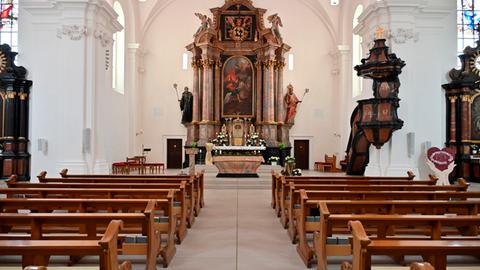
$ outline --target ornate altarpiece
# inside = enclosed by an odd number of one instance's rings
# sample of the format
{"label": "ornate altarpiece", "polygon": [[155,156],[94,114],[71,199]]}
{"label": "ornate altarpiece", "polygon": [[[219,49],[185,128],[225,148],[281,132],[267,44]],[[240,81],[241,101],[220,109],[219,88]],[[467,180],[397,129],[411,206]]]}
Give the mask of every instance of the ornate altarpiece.
{"label": "ornate altarpiece", "polygon": [[224,123],[230,129],[234,120],[241,119],[244,123],[246,131],[252,123],[260,135],[267,143],[268,148],[277,148],[280,143],[289,146],[289,130],[293,124],[285,124],[285,107],[283,99],[285,92],[283,84],[283,71],[285,64],[284,54],[291,49],[283,41],[278,30],[280,18],[275,14],[267,18],[273,25],[268,29],[264,23],[264,16],[267,10],[254,7],[251,0],[226,0],[224,6],[211,9],[213,20],[202,14],[196,14],[203,22],[194,37],[194,42],[185,48],[193,54],[192,65],[194,70],[193,91],[194,100],[193,105],[193,120],[191,124],[187,124],[188,136],[186,146],[196,141],[201,148],[214,138]]}
{"label": "ornate altarpiece", "polygon": [[480,41],[477,41],[477,45],[475,48],[467,47],[459,57],[461,61],[462,65],[461,69],[452,69],[449,74],[452,81],[448,84],[443,85],[446,97],[447,132],[446,137],[447,139],[446,146],[451,149],[456,153],[456,158],[455,162],[457,166],[450,176],[455,179],[462,177],[468,180],[480,182],[480,155],[476,154],[472,150],[480,144]]}

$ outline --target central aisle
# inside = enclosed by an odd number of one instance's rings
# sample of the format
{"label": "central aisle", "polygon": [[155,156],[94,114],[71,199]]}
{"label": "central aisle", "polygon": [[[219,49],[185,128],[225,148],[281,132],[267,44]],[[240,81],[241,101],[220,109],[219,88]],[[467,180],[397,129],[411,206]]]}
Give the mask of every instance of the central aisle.
{"label": "central aisle", "polygon": [[207,189],[205,196],[206,205],[184,242],[177,249],[177,253],[168,269],[175,270],[237,270],[268,269],[281,270],[306,269],[296,252],[295,246],[290,244],[288,236],[274,216],[274,211],[269,207],[271,194],[269,190],[226,189],[222,190]]}

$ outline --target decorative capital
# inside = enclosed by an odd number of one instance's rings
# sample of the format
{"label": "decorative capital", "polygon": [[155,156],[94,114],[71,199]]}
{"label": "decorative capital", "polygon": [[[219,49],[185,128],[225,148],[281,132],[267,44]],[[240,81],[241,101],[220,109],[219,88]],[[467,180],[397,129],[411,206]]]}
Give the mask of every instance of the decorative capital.
{"label": "decorative capital", "polygon": [[201,60],[200,61],[201,65],[205,68],[207,68],[213,66],[215,63],[215,61],[211,59],[203,59]]}
{"label": "decorative capital", "polygon": [[456,102],[457,98],[458,100],[457,96],[450,96],[448,97],[450,102],[452,103]]}
{"label": "decorative capital", "polygon": [[461,97],[461,101],[463,102],[467,102],[471,103],[472,101],[472,97],[469,95],[462,95]]}
{"label": "decorative capital", "polygon": [[112,37],[103,31],[101,30],[95,30],[94,35],[95,38],[100,40],[102,46],[105,47],[109,46],[113,41]]}
{"label": "decorative capital", "polygon": [[71,40],[77,41],[82,39],[82,37],[87,35],[87,28],[86,26],[72,25],[62,25],[61,29],[57,29],[57,37],[60,39],[68,38]]}
{"label": "decorative capital", "polygon": [[266,60],[265,62],[264,60],[264,64],[263,62],[265,68],[272,68],[276,66],[277,64],[277,60]]}

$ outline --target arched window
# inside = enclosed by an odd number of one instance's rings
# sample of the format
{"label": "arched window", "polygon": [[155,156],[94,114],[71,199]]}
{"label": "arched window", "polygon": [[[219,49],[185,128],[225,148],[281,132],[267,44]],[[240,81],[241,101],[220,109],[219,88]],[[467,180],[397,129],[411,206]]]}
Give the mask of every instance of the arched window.
{"label": "arched window", "polygon": [[[462,54],[465,47],[468,46],[475,47],[475,41],[479,39],[478,31],[475,30],[478,29],[480,21],[480,0],[457,0],[457,27],[458,31],[457,38],[457,53]],[[460,66],[460,59],[458,63]]]}
{"label": "arched window", "polygon": [[0,0],[0,44],[9,44],[14,52],[18,52],[18,25],[17,21],[18,7],[18,0]]}
{"label": "arched window", "polygon": [[113,63],[112,88],[116,91],[123,94],[124,92],[125,70],[125,18],[122,6],[117,0],[113,5],[114,10],[118,15],[118,22],[122,25],[123,29],[119,32],[115,33],[113,39],[114,39],[113,52]]}
{"label": "arched window", "polygon": [[[353,66],[359,65],[363,56],[362,41],[362,37],[353,33],[352,46],[352,60]],[[363,80],[360,76],[359,78],[354,70],[352,76],[352,97],[355,97],[361,94],[363,90]],[[358,19],[363,12],[363,5],[359,5],[356,9],[354,14],[353,21],[353,30],[358,24]]]}

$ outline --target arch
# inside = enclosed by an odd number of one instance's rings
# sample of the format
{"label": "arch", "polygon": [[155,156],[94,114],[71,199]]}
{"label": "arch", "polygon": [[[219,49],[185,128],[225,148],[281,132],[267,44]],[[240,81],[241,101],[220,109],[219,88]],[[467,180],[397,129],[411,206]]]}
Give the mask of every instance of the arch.
{"label": "arch", "polygon": [[[331,39],[334,47],[336,45],[338,40],[334,26],[332,20],[322,5],[318,0],[297,0],[312,10],[312,11],[322,22],[325,26],[329,34]],[[166,8],[176,0],[158,0],[153,7],[149,13],[141,32],[141,42],[143,43],[145,36],[157,16],[159,16],[163,11]]]}

